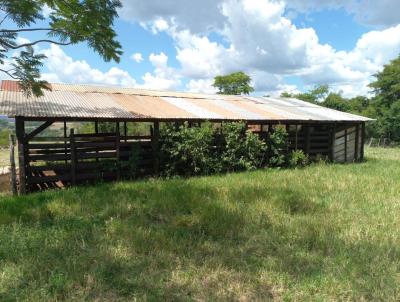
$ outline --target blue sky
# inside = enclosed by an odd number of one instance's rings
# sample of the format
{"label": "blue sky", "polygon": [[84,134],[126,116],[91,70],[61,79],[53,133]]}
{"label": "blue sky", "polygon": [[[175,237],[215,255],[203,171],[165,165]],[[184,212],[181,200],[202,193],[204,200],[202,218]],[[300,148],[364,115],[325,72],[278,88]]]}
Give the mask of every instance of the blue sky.
{"label": "blue sky", "polygon": [[[257,94],[278,94],[284,91],[295,91],[308,89],[318,84],[329,84],[333,90],[339,91],[348,96],[369,93],[367,86],[373,75],[400,53],[400,17],[392,11],[400,7],[398,0],[389,0],[373,3],[369,0],[330,0],[320,1],[284,0],[206,0],[200,1],[174,0],[154,1],[123,0],[123,6],[115,23],[115,30],[122,45],[124,53],[119,64],[112,62],[105,62],[84,44],[62,47],[41,44],[38,50],[45,53],[48,57],[43,68],[43,77],[48,81],[129,86],[152,89],[185,90],[210,93],[214,92],[211,86],[213,77],[217,75],[242,70],[251,75]],[[22,37],[32,40],[38,37],[32,34]],[[137,62],[132,58],[134,53],[143,59]]]}

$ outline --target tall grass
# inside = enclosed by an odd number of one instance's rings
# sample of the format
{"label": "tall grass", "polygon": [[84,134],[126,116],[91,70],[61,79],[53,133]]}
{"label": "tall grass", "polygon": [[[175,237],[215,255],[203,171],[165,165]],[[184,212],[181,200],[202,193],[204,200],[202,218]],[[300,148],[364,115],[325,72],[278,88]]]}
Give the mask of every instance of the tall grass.
{"label": "tall grass", "polygon": [[317,164],[304,169],[292,170],[267,170],[200,178],[125,182],[36,194],[18,198],[2,197],[0,204],[0,300],[52,301],[57,300],[162,301],[215,300],[222,301],[255,301],[260,300],[307,301],[348,300],[395,301],[400,299],[400,149],[369,149],[366,163],[359,164],[337,165]]}

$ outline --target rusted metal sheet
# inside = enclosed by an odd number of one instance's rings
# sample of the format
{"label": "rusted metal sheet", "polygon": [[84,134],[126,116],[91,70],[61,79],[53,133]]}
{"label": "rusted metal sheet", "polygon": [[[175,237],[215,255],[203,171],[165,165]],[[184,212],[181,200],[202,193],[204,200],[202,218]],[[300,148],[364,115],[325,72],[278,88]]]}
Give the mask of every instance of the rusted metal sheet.
{"label": "rusted metal sheet", "polygon": [[370,119],[355,115],[341,112],[298,100],[289,98],[252,97],[217,95],[209,95],[193,93],[155,91],[111,86],[74,85],[70,84],[51,84],[51,91],[44,91],[43,97],[26,97],[21,90],[17,81],[2,81],[0,88],[0,114],[6,115],[10,117],[59,118],[123,119],[127,120],[142,119],[188,119],[218,120],[295,121],[366,121]]}

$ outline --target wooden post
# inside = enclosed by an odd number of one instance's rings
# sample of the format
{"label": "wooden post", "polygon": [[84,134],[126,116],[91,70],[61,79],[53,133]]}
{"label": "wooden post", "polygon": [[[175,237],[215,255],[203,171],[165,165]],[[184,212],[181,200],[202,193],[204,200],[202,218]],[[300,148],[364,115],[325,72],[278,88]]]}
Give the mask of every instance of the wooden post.
{"label": "wooden post", "polygon": [[124,121],[124,132],[125,142],[127,142],[127,123],[128,122]]}
{"label": "wooden post", "polygon": [[361,149],[360,155],[360,159],[361,161],[364,160],[364,151],[365,135],[365,122],[362,122],[361,127],[361,144],[360,149],[361,147],[360,151]]}
{"label": "wooden post", "polygon": [[11,174],[10,183],[12,192],[14,196],[17,195],[17,182],[16,178],[17,178],[16,174],[15,155],[15,140],[14,135],[9,134],[11,135],[9,136],[10,148],[10,164]]}
{"label": "wooden post", "polygon": [[298,126],[296,123],[295,132],[295,149],[297,152],[298,148]]}
{"label": "wooden post", "polygon": [[120,152],[120,126],[118,121],[116,124],[116,149],[117,167],[117,180],[120,180],[121,174],[121,170],[120,159],[121,161]]}
{"label": "wooden post", "polygon": [[308,124],[306,125],[305,126],[305,153],[309,155],[310,151],[310,125]]}
{"label": "wooden post", "polygon": [[159,172],[159,122],[157,121],[154,122],[152,137],[152,141],[153,157],[153,162],[154,176],[158,176]]}
{"label": "wooden post", "polygon": [[[95,128],[95,134],[98,134],[99,132],[98,123],[97,119],[94,123],[96,124],[94,124]],[[97,157],[96,156],[96,160],[97,164],[99,162],[99,158]],[[96,151],[96,155],[100,154],[99,153],[99,151]]]}
{"label": "wooden post", "polygon": [[67,123],[65,120],[63,124],[64,136],[64,150],[65,160],[65,164],[66,166],[68,162],[67,157],[68,150],[67,147]]}
{"label": "wooden post", "polygon": [[71,183],[72,185],[76,185],[76,166],[77,162],[76,153],[75,139],[74,134],[74,129],[70,129],[70,140],[71,158]]}
{"label": "wooden post", "polygon": [[356,124],[356,128],[355,145],[355,153],[354,160],[357,161],[359,160],[358,152],[359,148],[359,123]]}
{"label": "wooden post", "polygon": [[344,127],[346,127],[345,130],[345,137],[344,135],[345,139],[345,150],[344,148],[345,156],[345,162],[347,162],[347,125]]}
{"label": "wooden post", "polygon": [[24,119],[21,117],[16,117],[15,121],[16,125],[16,133],[18,145],[19,170],[19,194],[22,195],[26,194],[26,166],[25,162],[26,158],[25,159],[26,154],[25,139],[25,126]]}
{"label": "wooden post", "polygon": [[335,145],[336,137],[336,123],[333,123],[331,131],[331,136],[330,149],[330,153],[329,158],[332,163],[334,160]]}

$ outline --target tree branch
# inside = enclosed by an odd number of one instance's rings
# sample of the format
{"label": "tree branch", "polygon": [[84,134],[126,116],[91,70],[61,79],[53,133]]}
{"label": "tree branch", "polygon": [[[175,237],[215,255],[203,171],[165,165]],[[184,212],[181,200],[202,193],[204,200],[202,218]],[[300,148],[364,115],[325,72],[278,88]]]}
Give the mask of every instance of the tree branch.
{"label": "tree branch", "polygon": [[13,70],[13,69],[6,71],[8,70],[0,69],[0,72],[2,72],[6,74],[12,78],[14,79],[18,79],[18,78],[14,76],[14,75],[9,72],[9,71]]}
{"label": "tree branch", "polygon": [[8,12],[7,14],[5,14],[4,18],[1,20],[0,25],[8,18],[9,14]]}
{"label": "tree branch", "polygon": [[68,33],[68,32],[61,30],[59,30],[51,28],[24,28],[20,29],[0,29],[0,32],[7,33],[13,33],[24,32],[41,31],[51,31],[55,32]]}
{"label": "tree branch", "polygon": [[60,42],[52,40],[44,39],[40,40],[38,40],[33,42],[21,44],[22,45],[17,45],[15,46],[3,41],[3,44],[7,47],[15,50],[20,48],[27,47],[35,45],[39,43],[49,43],[58,45],[65,46],[73,44],[71,41],[67,42]]}

